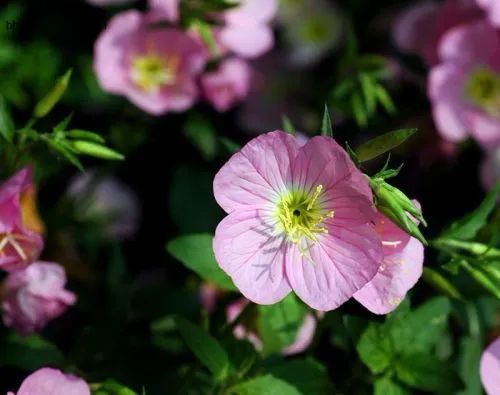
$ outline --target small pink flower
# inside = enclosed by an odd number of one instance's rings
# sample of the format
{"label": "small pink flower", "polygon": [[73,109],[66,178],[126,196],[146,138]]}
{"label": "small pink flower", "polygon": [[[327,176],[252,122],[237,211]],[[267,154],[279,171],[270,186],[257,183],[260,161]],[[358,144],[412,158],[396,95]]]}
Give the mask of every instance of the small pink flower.
{"label": "small pink flower", "polygon": [[487,12],[487,15],[490,21],[494,26],[499,27],[500,27],[500,1],[496,0],[476,0],[478,5]]}
{"label": "small pink flower", "polygon": [[251,75],[250,67],[247,62],[238,58],[231,58],[221,62],[217,70],[209,72],[203,75],[201,82],[204,94],[207,99],[220,113],[228,110],[246,97],[250,89]]}
{"label": "small pink flower", "polygon": [[228,274],[245,297],[258,304],[272,304],[278,302],[293,290],[307,304],[315,309],[327,311],[337,308],[374,277],[382,261],[382,245],[373,225],[376,213],[367,179],[356,167],[348,155],[332,138],[315,136],[301,147],[294,136],[280,131],[275,131],[260,136],[252,140],[239,152],[233,155],[217,174],[214,181],[214,194],[217,202],[229,214],[217,227],[214,240],[214,252],[220,267]]}
{"label": "small pink flower", "polygon": [[0,268],[8,271],[12,271],[27,266],[38,257],[43,247],[43,240],[40,235],[43,231],[43,225],[40,220],[36,211],[35,198],[35,187],[32,180],[32,172],[30,167],[25,167],[18,172],[0,186]]}
{"label": "small pink flower", "polygon": [[157,19],[154,14],[144,15],[137,11],[127,11],[112,18],[107,27],[97,40],[95,46],[94,67],[99,81],[103,89],[111,93],[123,95],[146,112],[157,115],[172,111],[185,111],[193,105],[198,97],[196,79],[203,69],[208,57],[208,53],[199,40],[194,39],[178,28],[161,28],[149,26],[149,21]]}
{"label": "small pink flower", "polygon": [[418,2],[398,16],[394,25],[392,35],[396,44],[402,51],[415,54],[420,56],[426,61],[428,65],[435,65],[438,61],[438,46],[443,35],[451,29],[457,26],[475,21],[481,18],[483,14],[475,3],[475,0],[446,0],[440,4],[434,1],[428,1]]}
{"label": "small pink flower", "polygon": [[[306,313],[304,320],[298,331],[295,339],[293,343],[284,347],[280,352],[284,355],[292,355],[301,353],[309,347],[313,340],[316,329],[316,320],[311,313]],[[233,333],[236,338],[241,339],[245,339],[252,343],[257,351],[261,351],[263,347],[262,341],[256,331],[248,328],[243,324],[239,324],[234,328]],[[233,322],[250,302],[245,298],[240,298],[240,299],[232,303],[227,307],[226,316],[229,323]]]}
{"label": "small pink flower", "polygon": [[200,302],[202,306],[207,312],[212,313],[216,310],[218,300],[223,296],[225,292],[214,284],[209,282],[203,282],[200,287],[199,294]]}
{"label": "small pink flower", "polygon": [[272,29],[269,25],[277,12],[278,4],[277,0],[241,0],[239,5],[223,13],[222,17],[225,24],[217,33],[217,38],[222,46],[240,56],[247,58],[254,58],[260,56],[271,49],[274,44],[274,38]]}
{"label": "small pink flower", "polygon": [[496,395],[500,394],[500,338],[499,338],[488,346],[482,355],[480,363],[480,374],[482,383],[487,395]]}
{"label": "small pink flower", "polygon": [[173,23],[179,21],[180,4],[180,0],[149,0],[149,7],[159,19],[163,19]]}
{"label": "small pink flower", "polygon": [[500,37],[493,27],[485,22],[478,22],[453,29],[446,34],[441,42],[439,50],[441,63],[433,68],[430,73],[428,91],[433,107],[433,115],[437,128],[444,138],[456,142],[471,136],[487,149],[500,144]]}
{"label": "small pink flower", "polygon": [[[59,370],[51,368],[41,368],[30,375],[25,379],[18,390],[17,395],[90,395],[90,389],[87,383],[80,378],[70,374],[64,374]],[[13,395],[15,394],[9,391],[8,395]]]}
{"label": "small pink flower", "polygon": [[63,267],[55,263],[37,261],[26,268],[9,274],[3,285],[3,298],[2,307],[4,324],[8,327],[12,327],[22,334],[27,334],[41,329],[46,326],[48,322],[64,313],[68,307],[76,302],[76,295],[65,289],[66,275]]}
{"label": "small pink flower", "polygon": [[424,248],[421,242],[410,236],[382,214],[378,213],[375,223],[377,231],[382,241],[384,255],[384,259],[376,276],[359,291],[354,294],[355,299],[374,314],[386,314],[394,310],[404,298],[409,289],[413,287],[421,276],[424,257]]}

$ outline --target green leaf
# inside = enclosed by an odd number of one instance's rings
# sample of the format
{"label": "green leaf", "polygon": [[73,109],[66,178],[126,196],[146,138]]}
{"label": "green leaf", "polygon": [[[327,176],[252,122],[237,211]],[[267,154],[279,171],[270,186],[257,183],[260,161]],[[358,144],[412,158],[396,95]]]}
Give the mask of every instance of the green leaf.
{"label": "green leaf", "polygon": [[224,137],[220,137],[219,139],[226,150],[229,154],[233,154],[237,152],[241,149],[241,145],[229,139]]}
{"label": "green leaf", "polygon": [[137,393],[128,388],[113,380],[108,380],[104,381],[106,382],[91,385],[92,395],[137,395]]}
{"label": "green leaf", "polygon": [[67,136],[73,139],[79,139],[86,140],[97,143],[103,144],[105,143],[105,139],[100,135],[94,132],[78,129],[74,129],[67,132],[66,133]]}
{"label": "green leaf", "polygon": [[216,133],[211,123],[204,117],[197,115],[189,118],[185,126],[184,131],[186,136],[199,150],[206,160],[211,160],[217,155],[217,145],[218,145]]}
{"label": "green leaf", "polygon": [[463,259],[460,262],[461,267],[465,269],[474,280],[486,289],[497,298],[500,298],[500,280],[492,271],[487,269],[484,265],[477,265],[469,263],[467,260]]}
{"label": "green leaf", "polygon": [[60,77],[56,83],[52,88],[36,105],[34,111],[34,117],[41,118],[47,115],[59,101],[65,92],[69,84],[70,79],[71,77],[72,71],[70,68],[64,75]]}
{"label": "green leaf", "polygon": [[301,393],[293,386],[269,374],[255,378],[230,388],[229,393],[239,395],[301,395]]}
{"label": "green leaf", "polygon": [[212,244],[213,236],[210,234],[190,234],[192,235],[181,236],[170,241],[167,245],[167,249],[169,253],[184,264],[188,268],[192,270],[205,280],[212,282],[223,289],[228,290],[237,290],[229,276],[222,271],[216,261],[213,251]]}
{"label": "green leaf", "polygon": [[367,115],[364,107],[362,98],[359,92],[355,92],[351,97],[351,110],[358,125],[362,127],[366,126],[368,122]]}
{"label": "green leaf", "polygon": [[295,341],[299,330],[303,323],[307,309],[292,293],[280,302],[272,305],[258,305],[259,315],[258,324],[260,333],[264,346],[265,353],[278,352],[284,347],[291,344]]}
{"label": "green leaf", "polygon": [[296,129],[293,124],[289,117],[285,115],[283,115],[282,118],[283,131],[285,131],[285,132],[293,135],[296,133]]}
{"label": "green leaf", "polygon": [[462,395],[482,395],[482,389],[478,367],[480,362],[480,358],[483,350],[483,345],[480,336],[469,336],[461,339],[460,343],[459,360],[458,368],[460,376],[465,384],[465,390],[459,393]]}
{"label": "green leaf", "polygon": [[71,144],[75,151],[82,154],[102,159],[109,160],[124,160],[124,156],[116,151],[112,149],[102,145],[89,141],[78,140],[76,141],[72,141]]}
{"label": "green leaf", "polygon": [[453,369],[449,363],[441,361],[431,354],[425,353],[403,354],[396,362],[396,373],[398,378],[403,382],[415,388],[428,391],[434,391],[439,393],[454,394],[463,387],[461,380],[457,373]]}
{"label": "green leaf", "polygon": [[303,394],[312,395],[320,395],[332,393],[331,383],[329,382],[328,373],[325,367],[317,361],[311,358],[304,358],[287,361],[273,366],[267,367],[266,372],[269,372],[273,376],[286,382],[291,384]]}
{"label": "green leaf", "polygon": [[12,141],[12,137],[14,130],[14,124],[12,119],[10,113],[8,106],[4,98],[0,94],[0,134],[6,141],[10,142]]}
{"label": "green leaf", "polygon": [[359,75],[359,78],[365,100],[365,104],[368,114],[373,114],[376,108],[376,89],[377,85],[375,81],[366,73],[361,72]]}
{"label": "green leaf", "polygon": [[397,112],[395,105],[393,101],[388,93],[383,86],[379,85],[376,88],[376,95],[378,99],[378,100],[389,114],[393,114]]}
{"label": "green leaf", "polygon": [[488,194],[479,207],[451,225],[441,236],[443,238],[453,238],[461,240],[469,240],[474,238],[478,232],[486,223],[489,216],[495,207],[500,191],[500,184],[497,184]]}
{"label": "green leaf", "polygon": [[441,274],[435,270],[428,267],[424,267],[422,276],[423,280],[447,296],[458,299],[462,298],[461,294],[453,284]]}
{"label": "green leaf", "polygon": [[56,132],[60,132],[65,131],[72,119],[73,115],[73,113],[71,113],[67,116],[53,128],[53,131]]}
{"label": "green leaf", "polygon": [[376,323],[371,323],[363,333],[357,344],[357,351],[364,364],[367,365],[374,374],[378,374],[383,372],[391,365],[394,352],[390,337],[384,326]]}
{"label": "green leaf", "polygon": [[443,297],[436,297],[428,301],[406,315],[403,315],[388,323],[390,334],[394,347],[397,351],[406,353],[415,352],[428,352],[434,346],[444,333],[447,327],[448,318],[451,311],[451,306],[449,300]]}
{"label": "green leaf", "polygon": [[416,133],[418,129],[402,129],[390,132],[389,132],[368,141],[356,149],[357,156],[360,162],[364,162],[377,157],[393,149],[401,144]]}
{"label": "green leaf", "polygon": [[224,380],[227,376],[231,368],[228,355],[224,349],[216,339],[200,328],[181,317],[177,317],[176,322],[178,330],[188,346],[200,361],[204,365],[212,372],[216,380]]}
{"label": "green leaf", "polygon": [[378,379],[374,383],[374,395],[411,395],[411,393],[400,385],[387,377],[383,377]]}
{"label": "green leaf", "polygon": [[73,152],[73,147],[68,147],[68,143],[63,141],[58,141],[53,139],[47,138],[42,139],[54,150],[62,155],[67,160],[81,171],[84,171],[83,167],[77,156]]}
{"label": "green leaf", "polygon": [[58,348],[52,343],[44,339],[38,335],[31,335],[26,337],[22,337],[16,334],[11,334],[0,341],[0,366],[12,366],[29,371],[33,371],[42,367],[49,365],[62,366],[65,362],[65,358]]}
{"label": "green leaf", "polygon": [[328,106],[325,104],[324,111],[321,128],[321,134],[322,136],[333,137],[332,123],[331,118],[329,112]]}

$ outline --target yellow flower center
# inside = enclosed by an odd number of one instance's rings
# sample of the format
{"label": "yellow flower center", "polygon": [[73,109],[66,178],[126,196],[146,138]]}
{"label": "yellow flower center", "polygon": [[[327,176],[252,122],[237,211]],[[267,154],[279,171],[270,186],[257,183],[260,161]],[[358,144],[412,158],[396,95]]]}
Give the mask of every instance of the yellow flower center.
{"label": "yellow flower center", "polygon": [[468,97],[472,102],[474,104],[482,108],[484,111],[493,116],[500,117],[500,76],[493,71],[486,68],[479,68],[470,77],[466,85],[466,93]]}
{"label": "yellow flower center", "polygon": [[145,55],[140,55],[135,57],[132,62],[132,67],[131,78],[134,83],[147,93],[155,93],[159,91],[162,86],[173,84],[176,79],[179,62],[177,57],[168,58],[160,56],[156,54],[149,54]]}
{"label": "yellow flower center", "polygon": [[295,190],[290,191],[282,197],[277,206],[276,216],[281,231],[285,233],[290,241],[294,243],[299,243],[304,237],[312,241],[317,241],[318,234],[327,234],[328,230],[324,225],[324,221],[334,217],[334,211],[326,211],[322,206],[319,200],[323,190],[323,185],[319,184],[312,193],[307,193],[303,191]]}

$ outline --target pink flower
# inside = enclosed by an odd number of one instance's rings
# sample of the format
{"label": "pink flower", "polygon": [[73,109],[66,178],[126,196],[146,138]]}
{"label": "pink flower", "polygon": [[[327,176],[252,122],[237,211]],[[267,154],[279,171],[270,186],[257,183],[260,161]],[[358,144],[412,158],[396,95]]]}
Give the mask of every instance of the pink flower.
{"label": "pink flower", "polygon": [[38,216],[35,203],[36,189],[32,180],[32,172],[30,167],[25,167],[5,182],[0,187],[0,268],[8,271],[12,271],[24,267],[37,259],[43,247],[43,240],[40,235],[43,231],[43,224]]}
{"label": "pink flower", "polygon": [[132,2],[135,0],[87,0],[87,2],[95,6],[115,6],[127,4]]}
{"label": "pink flower", "polygon": [[222,16],[225,24],[217,33],[217,38],[222,46],[242,57],[249,58],[254,58],[260,56],[271,49],[274,44],[274,39],[272,30],[269,24],[275,16],[277,12],[278,4],[277,0],[241,0],[239,6],[230,9],[224,12]]}
{"label": "pink flower", "polygon": [[170,22],[176,22],[179,20],[179,16],[180,0],[149,0],[149,5],[150,9],[154,12],[154,15],[160,17],[158,18],[164,19]]}
{"label": "pink flower", "polygon": [[424,248],[421,242],[410,236],[382,214],[378,213],[375,223],[377,231],[382,241],[384,256],[383,262],[374,278],[359,291],[354,294],[355,299],[374,314],[386,314],[394,310],[404,298],[409,289],[413,287],[421,276],[424,257]]}
{"label": "pink flower", "polygon": [[76,303],[76,296],[64,288],[66,283],[66,275],[63,267],[55,263],[37,261],[26,268],[9,274],[3,285],[3,300],[2,304],[4,325],[12,327],[22,334],[27,334],[41,329],[46,326],[48,322],[64,313],[68,307]]}
{"label": "pink flower", "polygon": [[316,136],[300,148],[295,136],[276,130],[251,140],[240,152],[233,155],[217,174],[214,181],[214,194],[218,204],[229,214],[217,227],[214,240],[214,252],[220,267],[228,274],[245,297],[258,304],[272,304],[278,302],[293,290],[307,304],[315,309],[327,311],[337,308],[374,277],[382,261],[382,245],[371,221],[375,219],[376,211],[372,202],[372,194],[365,176],[358,170],[344,150],[331,138]]}
{"label": "pink flower", "polygon": [[127,11],[112,18],[107,27],[97,40],[95,46],[94,67],[99,81],[103,89],[111,93],[123,95],[146,112],[157,115],[172,111],[185,111],[193,105],[199,96],[195,80],[203,69],[208,57],[208,53],[199,40],[194,39],[178,28],[153,28],[147,23],[156,18],[153,14],[146,16],[137,11]]}
{"label": "pink flower", "polygon": [[428,91],[433,107],[433,115],[437,128],[444,138],[456,142],[471,136],[487,148],[500,143],[500,41],[498,33],[487,22],[478,22],[453,29],[447,33],[441,41],[439,52],[441,63],[432,68],[429,79]]}
{"label": "pink flower", "polygon": [[476,0],[478,5],[487,12],[487,15],[490,21],[494,26],[499,27],[500,27],[500,1],[496,0]]}
{"label": "pink flower", "polygon": [[[59,370],[51,368],[42,368],[29,375],[23,382],[16,395],[90,395],[90,389],[86,382],[80,378],[69,374],[64,374]],[[14,393],[10,392],[6,395],[14,395]]]}
{"label": "pink flower", "polygon": [[496,395],[500,394],[500,337],[487,347],[487,348],[482,355],[480,363],[480,374],[482,383],[487,395]]}
{"label": "pink flower", "polygon": [[231,58],[221,62],[217,70],[208,72],[202,77],[201,82],[204,94],[208,101],[220,112],[227,111],[237,103],[245,98],[249,91],[251,79],[251,71],[248,63],[238,58]]}
{"label": "pink flower", "polygon": [[[295,339],[293,343],[284,347],[281,352],[284,355],[292,355],[301,353],[309,347],[313,340],[316,328],[316,320],[311,313],[306,313],[304,320],[298,331]],[[262,341],[256,331],[248,328],[243,324],[240,324],[235,326],[233,333],[236,338],[241,339],[245,339],[254,345],[256,350],[261,351],[263,347]],[[232,303],[227,307],[226,316],[229,323],[233,322],[239,315],[250,301],[244,298],[240,298],[240,299]]]}
{"label": "pink flower", "polygon": [[454,27],[477,20],[482,17],[482,13],[475,3],[475,0],[446,0],[440,3],[433,1],[418,2],[396,18],[396,22],[393,27],[393,37],[396,44],[402,51],[416,54],[420,56],[426,61],[428,65],[435,65],[438,61],[438,46],[444,34]]}
{"label": "pink flower", "polygon": [[218,300],[223,296],[225,292],[214,284],[209,282],[205,282],[200,285],[199,295],[200,301],[202,306],[207,312],[212,313],[216,310]]}

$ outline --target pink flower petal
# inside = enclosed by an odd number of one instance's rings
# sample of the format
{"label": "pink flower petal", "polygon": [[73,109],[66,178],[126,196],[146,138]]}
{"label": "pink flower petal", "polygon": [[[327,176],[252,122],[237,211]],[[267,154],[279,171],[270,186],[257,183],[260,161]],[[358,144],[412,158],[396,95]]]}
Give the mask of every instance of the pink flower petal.
{"label": "pink flower petal", "polygon": [[90,389],[84,380],[72,375],[66,375],[58,370],[50,368],[43,368],[38,370],[26,378],[23,382],[16,395],[90,395]]}
{"label": "pink flower petal", "polygon": [[217,36],[221,45],[238,55],[245,58],[255,58],[260,56],[269,51],[274,46],[274,38],[272,30],[268,25],[242,26],[228,25],[220,29]]}
{"label": "pink flower petal", "polygon": [[382,261],[382,249],[379,237],[371,224],[348,228],[332,228],[328,235],[325,235],[309,249],[301,253],[296,246],[290,247],[287,254],[286,267],[286,275],[295,293],[307,304],[316,310],[327,311],[335,309],[346,301],[374,277]]}
{"label": "pink flower petal", "polygon": [[252,140],[237,153],[232,156],[216,175],[214,181],[214,195],[219,205],[228,213],[240,208],[245,210],[250,206],[262,208],[277,200],[280,193],[286,190],[286,179],[290,164],[298,152],[298,143],[292,135],[279,131],[275,131],[260,136]]}
{"label": "pink flower petal", "polygon": [[481,380],[487,395],[496,395],[500,394],[500,337],[487,347],[487,348],[482,355],[480,363],[480,372]]}
{"label": "pink flower petal", "polygon": [[290,345],[286,347],[282,350],[282,354],[287,355],[293,355],[301,353],[305,351],[311,344],[313,340],[317,325],[314,317],[311,313],[307,313],[304,318],[304,321],[298,331],[297,336],[294,342]]}
{"label": "pink flower petal", "polygon": [[226,23],[237,26],[254,26],[258,24],[265,24],[271,22],[278,10],[278,0],[241,0],[240,5],[225,12],[224,17]]}
{"label": "pink flower petal", "polygon": [[287,258],[284,238],[275,232],[275,221],[272,217],[272,213],[261,210],[248,210],[246,211],[236,211],[225,217],[217,227],[214,240],[214,251],[217,261],[222,269],[230,276],[235,284],[246,298],[256,303],[263,304],[273,304],[284,298],[291,290],[285,274],[284,265]]}

